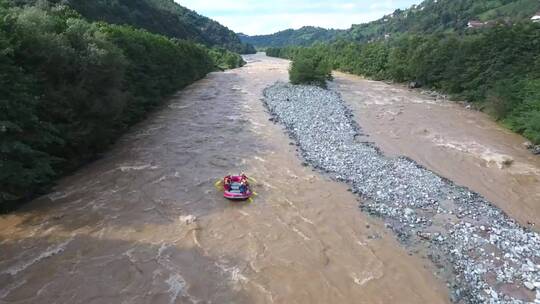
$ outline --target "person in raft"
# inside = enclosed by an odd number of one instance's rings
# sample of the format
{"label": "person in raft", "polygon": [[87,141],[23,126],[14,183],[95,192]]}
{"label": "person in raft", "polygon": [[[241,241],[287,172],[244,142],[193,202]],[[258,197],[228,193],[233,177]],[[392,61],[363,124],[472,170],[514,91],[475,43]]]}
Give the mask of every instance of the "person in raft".
{"label": "person in raft", "polygon": [[231,179],[230,175],[229,175],[224,178],[224,189],[227,191],[229,191],[231,186]]}
{"label": "person in raft", "polygon": [[247,176],[243,173],[241,173],[240,185],[240,189],[241,193],[246,193],[247,191],[248,184],[248,180]]}

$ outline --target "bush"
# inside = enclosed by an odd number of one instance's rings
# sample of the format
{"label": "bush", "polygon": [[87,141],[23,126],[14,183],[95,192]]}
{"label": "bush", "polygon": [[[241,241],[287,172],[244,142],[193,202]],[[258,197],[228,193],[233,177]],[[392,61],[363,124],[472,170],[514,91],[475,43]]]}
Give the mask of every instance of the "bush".
{"label": "bush", "polygon": [[504,121],[505,124],[515,131],[521,133],[536,144],[540,144],[540,79],[535,79],[526,83],[522,92],[523,96],[523,102],[512,111]]}
{"label": "bush", "polygon": [[246,63],[240,55],[229,51],[223,48],[213,48],[208,51],[210,56],[213,60],[216,68],[220,70],[224,70],[237,68],[245,65]]}
{"label": "bush", "polygon": [[331,79],[331,74],[332,68],[326,59],[322,56],[313,51],[306,51],[295,56],[291,65],[289,72],[289,77],[292,84],[308,84],[317,85],[322,87],[326,87],[326,81]]}
{"label": "bush", "polygon": [[58,137],[58,132],[51,124],[40,121],[38,114],[39,101],[36,97],[35,87],[33,86],[34,80],[29,75],[25,75],[21,69],[15,64],[13,50],[9,44],[6,33],[0,28],[0,186],[0,211],[4,202],[20,199],[24,194],[26,189],[33,189],[47,184],[55,174],[52,167],[56,161],[54,157],[42,151],[51,144],[62,144]]}

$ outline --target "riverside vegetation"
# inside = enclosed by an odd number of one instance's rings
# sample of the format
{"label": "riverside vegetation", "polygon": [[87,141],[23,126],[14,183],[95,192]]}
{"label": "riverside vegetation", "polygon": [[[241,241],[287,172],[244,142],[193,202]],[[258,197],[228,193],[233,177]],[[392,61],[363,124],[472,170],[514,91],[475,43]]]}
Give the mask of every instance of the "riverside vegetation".
{"label": "riverside vegetation", "polygon": [[536,144],[540,144],[540,24],[524,21],[510,26],[503,24],[463,33],[440,33],[427,35],[405,34],[368,43],[359,43],[342,40],[329,44],[317,44],[311,47],[302,47],[268,48],[266,55],[290,59],[294,62],[306,56],[321,56],[335,69],[380,80],[389,80],[399,82],[415,82],[449,94],[454,98],[470,101],[479,108],[489,113],[502,124],[515,131],[522,134]]}
{"label": "riverside vegetation", "polygon": [[[59,3],[68,5],[88,20],[97,22],[102,21],[112,24],[128,25],[172,38],[184,39],[203,44],[209,47],[220,47],[236,53],[249,54],[257,52],[252,45],[242,43],[239,37],[231,30],[217,22],[198,13],[180,5],[172,0],[117,0],[113,1],[107,0],[45,0],[49,3]],[[16,5],[38,4],[44,0],[7,0]]]}
{"label": "riverside vegetation", "polygon": [[213,70],[238,67],[244,64],[240,56],[222,48],[211,48],[188,41],[171,38],[127,26],[113,25],[102,22],[93,23],[85,20],[72,8],[62,5],[52,5],[42,2],[34,6],[18,7],[5,0],[0,1],[0,210],[10,209],[19,202],[47,189],[57,177],[74,169],[97,156],[131,125],[144,118],[147,113],[161,104],[165,97],[201,78]]}
{"label": "riverside vegetation", "polygon": [[332,68],[328,61],[321,55],[312,50],[307,50],[296,55],[295,60],[292,62],[289,73],[291,83],[296,84],[311,84],[323,87],[326,87],[326,81],[331,79]]}

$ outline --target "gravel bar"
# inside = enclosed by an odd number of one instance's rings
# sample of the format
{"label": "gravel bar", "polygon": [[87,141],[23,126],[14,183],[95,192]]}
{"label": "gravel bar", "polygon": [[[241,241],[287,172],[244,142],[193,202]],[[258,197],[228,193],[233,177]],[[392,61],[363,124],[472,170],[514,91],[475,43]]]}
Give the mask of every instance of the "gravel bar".
{"label": "gravel bar", "polygon": [[400,241],[411,251],[428,257],[438,269],[437,274],[448,283],[451,292],[450,299],[456,303],[540,303],[540,237],[538,233],[523,227],[481,196],[426,169],[406,157],[390,158],[385,156],[372,144],[363,140],[364,136],[355,121],[352,112],[346,105],[338,93],[311,86],[295,86],[284,83],[277,83],[264,90],[264,104],[273,116],[272,120],[283,125],[289,135],[296,143],[305,162],[318,170],[327,173],[335,179],[349,184],[352,191],[362,197],[361,210],[383,219],[389,229],[393,230]]}

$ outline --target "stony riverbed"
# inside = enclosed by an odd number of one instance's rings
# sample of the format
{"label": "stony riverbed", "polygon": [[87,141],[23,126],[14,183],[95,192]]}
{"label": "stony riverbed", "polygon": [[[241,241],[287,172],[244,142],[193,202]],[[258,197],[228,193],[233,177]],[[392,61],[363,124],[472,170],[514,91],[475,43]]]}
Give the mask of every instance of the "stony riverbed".
{"label": "stony riverbed", "polygon": [[283,83],[278,83],[265,90],[265,105],[274,116],[273,120],[282,124],[293,139],[306,163],[351,186],[351,190],[364,200],[360,207],[366,212],[382,218],[403,244],[413,252],[427,256],[440,270],[439,275],[447,281],[452,291],[451,300],[458,303],[540,303],[540,236],[527,228],[523,228],[484,198],[466,188],[458,186],[404,157],[392,158],[385,157],[376,147],[366,141],[366,137],[355,122],[352,113],[344,103],[338,93],[309,86],[293,86]]}

